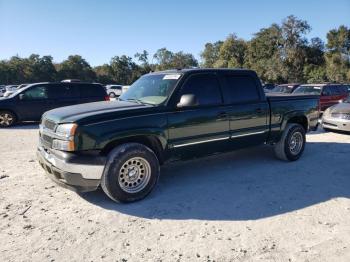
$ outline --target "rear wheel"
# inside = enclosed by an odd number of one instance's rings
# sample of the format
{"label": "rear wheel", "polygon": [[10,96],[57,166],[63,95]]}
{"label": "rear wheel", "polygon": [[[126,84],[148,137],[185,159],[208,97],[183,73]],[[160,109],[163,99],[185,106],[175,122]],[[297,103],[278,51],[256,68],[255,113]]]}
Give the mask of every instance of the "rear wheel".
{"label": "rear wheel", "polygon": [[0,127],[9,127],[15,124],[16,122],[16,117],[12,112],[8,111],[0,111]]}
{"label": "rear wheel", "polygon": [[117,95],[113,92],[112,92],[108,95],[112,98],[115,98],[116,96]]}
{"label": "rear wheel", "polygon": [[294,161],[300,158],[304,150],[305,146],[306,139],[305,134],[305,130],[300,124],[293,123],[287,124],[286,128],[280,140],[274,147],[276,157],[282,160],[289,161]]}
{"label": "rear wheel", "polygon": [[150,193],[156,184],[159,176],[159,163],[157,158],[153,151],[144,145],[136,143],[129,143],[118,146],[110,152],[101,181],[101,186],[104,192],[113,200],[117,202],[131,202],[143,199],[145,197]]}

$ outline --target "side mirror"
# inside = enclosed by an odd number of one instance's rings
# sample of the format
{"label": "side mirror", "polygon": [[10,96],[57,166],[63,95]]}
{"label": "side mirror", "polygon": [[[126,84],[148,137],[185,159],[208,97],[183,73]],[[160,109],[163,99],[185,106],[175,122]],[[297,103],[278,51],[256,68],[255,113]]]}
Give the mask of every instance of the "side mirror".
{"label": "side mirror", "polygon": [[196,98],[194,94],[184,94],[183,96],[182,94],[180,101],[177,105],[178,108],[189,107],[198,105],[197,99]]}
{"label": "side mirror", "polygon": [[24,94],[19,94],[19,100],[24,100],[25,96]]}

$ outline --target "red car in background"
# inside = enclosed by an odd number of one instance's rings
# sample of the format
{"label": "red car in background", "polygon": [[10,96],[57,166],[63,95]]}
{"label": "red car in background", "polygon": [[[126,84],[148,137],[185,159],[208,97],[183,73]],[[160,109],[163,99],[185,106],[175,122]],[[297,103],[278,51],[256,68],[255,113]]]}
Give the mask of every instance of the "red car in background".
{"label": "red car in background", "polygon": [[347,98],[349,94],[346,86],[339,84],[304,84],[295,89],[293,93],[312,94],[320,95],[320,102],[319,100],[320,110],[322,112],[332,105],[334,105]]}

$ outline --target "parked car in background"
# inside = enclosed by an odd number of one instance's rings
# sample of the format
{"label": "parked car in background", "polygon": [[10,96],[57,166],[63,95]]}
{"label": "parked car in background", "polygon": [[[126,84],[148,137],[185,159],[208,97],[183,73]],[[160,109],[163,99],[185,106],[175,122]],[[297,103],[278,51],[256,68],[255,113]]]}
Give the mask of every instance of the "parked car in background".
{"label": "parked car in background", "polygon": [[313,94],[320,95],[320,99],[319,103],[320,111],[322,112],[327,109],[327,108],[340,102],[348,97],[348,90],[346,86],[339,84],[303,84],[298,87],[293,93],[296,94]]}
{"label": "parked car in background", "polygon": [[346,98],[343,102],[336,105],[332,106],[325,110],[322,119],[322,127],[326,130],[332,130],[349,131],[350,133],[350,97]]}
{"label": "parked car in background", "polygon": [[10,91],[6,91],[3,95],[3,97],[8,97],[12,94],[25,87],[29,85],[30,84],[22,84],[18,86],[14,89]]}
{"label": "parked car in background", "polygon": [[350,94],[350,84],[344,84],[344,85],[347,89],[348,91],[349,96]]}
{"label": "parked car in background", "polygon": [[31,84],[17,91],[6,98],[0,98],[0,127],[7,127],[21,121],[38,121],[44,112],[58,107],[99,101],[110,100],[103,86],[98,84],[84,83],[46,83],[41,83]]}
{"label": "parked car in background", "polygon": [[263,86],[264,91],[269,91],[275,88],[275,84],[269,83],[265,83]]}
{"label": "parked car in background", "polygon": [[100,186],[113,201],[132,202],[144,198],[151,192],[158,180],[160,167],[164,162],[200,157],[247,147],[260,145],[264,143],[274,145],[276,157],[286,161],[295,161],[301,157],[305,146],[305,133],[316,128],[319,116],[318,109],[318,96],[306,95],[265,95],[259,79],[254,71],[226,69],[189,69],[158,72],[145,75],[132,84],[126,93],[122,94],[118,101],[107,103],[97,103],[59,108],[44,113],[40,124],[39,143],[37,154],[39,161],[49,177],[59,184],[78,191],[94,191]]}
{"label": "parked car in background", "polygon": [[274,89],[270,90],[270,92],[275,93],[291,93],[299,86],[301,85],[299,84],[293,83],[291,84],[285,84],[277,85]]}
{"label": "parked car in background", "polygon": [[18,85],[8,85],[4,88],[6,88],[6,91],[13,91],[17,90]]}
{"label": "parked car in background", "polygon": [[113,98],[115,97],[119,97],[122,93],[122,85],[117,85],[109,84],[111,85],[106,85],[106,91],[109,96]]}

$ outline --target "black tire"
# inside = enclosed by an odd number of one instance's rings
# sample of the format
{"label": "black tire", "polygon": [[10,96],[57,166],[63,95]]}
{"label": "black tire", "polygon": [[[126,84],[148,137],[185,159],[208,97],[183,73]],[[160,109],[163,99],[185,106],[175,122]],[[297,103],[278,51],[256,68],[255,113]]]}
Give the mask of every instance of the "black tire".
{"label": "black tire", "polygon": [[4,128],[12,126],[17,122],[17,118],[15,114],[9,111],[0,111],[0,128]]}
{"label": "black tire", "polygon": [[108,95],[112,98],[115,98],[116,96],[117,95],[113,92],[112,92]]}
{"label": "black tire", "polygon": [[[287,124],[285,131],[284,131],[280,140],[274,147],[275,154],[277,158],[282,160],[289,161],[294,161],[300,158],[300,157],[303,153],[305,146],[306,139],[305,134],[306,133],[304,128],[299,124],[293,123],[289,124]],[[298,142],[293,143],[292,138],[295,142],[295,138]],[[293,147],[293,145],[296,145],[297,143],[297,148]]]}
{"label": "black tire", "polygon": [[[137,143],[127,143],[119,146],[114,149],[109,153],[101,181],[101,187],[108,197],[117,202],[132,202],[140,200],[146,197],[152,190],[158,181],[160,170],[159,162],[154,152],[144,145]],[[130,180],[130,167],[125,168],[126,165],[136,159],[142,160],[141,167],[146,166],[149,172],[147,176],[149,175],[147,181],[142,182],[144,187],[135,192],[126,192],[132,188],[123,189],[123,187],[128,187],[128,185],[123,185],[122,180],[128,178]],[[137,166],[139,163],[131,164],[132,168],[139,170],[136,173],[137,177],[135,177],[134,184],[143,178],[146,181],[146,176],[142,177],[142,170]],[[129,170],[129,174],[124,174],[123,172],[127,173],[126,169]],[[146,170],[143,170],[145,175]],[[125,183],[128,184],[127,180]]]}

